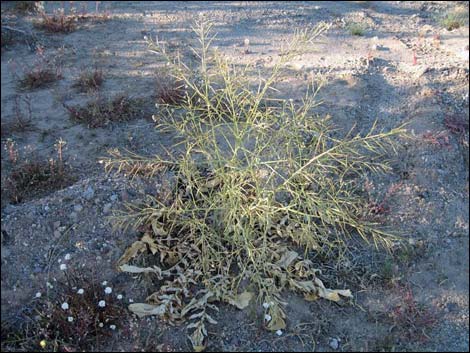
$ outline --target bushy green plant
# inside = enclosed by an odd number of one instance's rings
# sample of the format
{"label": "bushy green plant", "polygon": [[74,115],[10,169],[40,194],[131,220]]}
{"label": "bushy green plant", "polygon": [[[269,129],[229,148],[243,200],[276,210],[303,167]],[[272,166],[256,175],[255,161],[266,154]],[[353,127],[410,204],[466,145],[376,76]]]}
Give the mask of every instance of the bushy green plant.
{"label": "bushy green plant", "polygon": [[[356,177],[366,172],[383,172],[389,169],[384,157],[394,147],[393,138],[402,130],[376,131],[376,125],[364,135],[350,133],[342,139],[333,138],[329,118],[316,115],[312,110],[318,103],[315,98],[318,88],[312,86],[300,106],[289,100],[272,99],[269,95],[287,63],[323,33],[327,25],[321,24],[312,29],[298,32],[283,50],[269,77],[260,81],[257,89],[251,89],[248,74],[250,66],[240,69],[231,64],[221,53],[211,50],[210,23],[200,22],[194,27],[199,39],[199,48],[193,50],[200,62],[197,69],[184,63],[180,57],[173,58],[160,43],[149,40],[150,49],[158,54],[167,62],[175,79],[185,87],[184,98],[171,105],[159,105],[159,115],[154,117],[160,128],[175,132],[180,140],[168,157],[159,156],[147,158],[114,150],[109,158],[103,160],[106,169],[154,178],[157,172],[168,178],[166,191],[135,204],[127,204],[124,211],[114,215],[117,227],[131,226],[142,230],[143,236],[124,253],[118,264],[120,270],[132,273],[150,273],[160,281],[161,287],[143,303],[129,305],[138,316],[157,315],[176,324],[186,319],[194,321],[187,327],[194,329],[190,338],[194,348],[199,351],[205,347],[205,322],[214,323],[208,311],[218,309],[212,302],[225,301],[243,310],[256,295],[265,310],[265,324],[268,330],[281,330],[285,328],[285,314],[281,291],[290,289],[303,294],[308,301],[321,297],[336,301],[351,296],[350,290],[328,290],[316,275],[318,271],[308,257],[309,252],[328,252],[343,247],[349,235],[358,234],[367,242],[389,246],[395,237],[367,218],[366,202],[357,194]],[[139,254],[149,251],[155,256],[153,266],[139,267]]]}
{"label": "bushy green plant", "polygon": [[350,23],[347,27],[347,28],[350,33],[351,34],[357,36],[363,36],[365,31],[365,27],[363,24],[359,23]]}
{"label": "bushy green plant", "polygon": [[452,11],[448,12],[443,16],[439,20],[440,25],[450,31],[457,29],[463,26],[468,23],[468,17],[469,15],[468,10],[462,7],[458,7]]}

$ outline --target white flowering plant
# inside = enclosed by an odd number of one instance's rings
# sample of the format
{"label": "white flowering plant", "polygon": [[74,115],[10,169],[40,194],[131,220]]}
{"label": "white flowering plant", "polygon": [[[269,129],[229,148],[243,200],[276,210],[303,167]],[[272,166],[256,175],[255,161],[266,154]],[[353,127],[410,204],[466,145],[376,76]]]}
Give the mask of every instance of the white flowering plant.
{"label": "white flowering plant", "polygon": [[[95,273],[91,273],[82,269],[77,270],[70,266],[61,276],[55,280],[53,285],[46,285],[47,293],[36,292],[35,299],[36,311],[40,313],[32,328],[47,338],[47,345],[57,347],[58,351],[73,349],[73,351],[89,351],[96,342],[96,337],[110,330],[118,330],[125,325],[129,315],[123,303],[115,296],[106,294],[112,292],[112,284],[106,281],[107,288],[103,288],[101,281],[97,280]],[[99,323],[106,323],[105,327]]]}

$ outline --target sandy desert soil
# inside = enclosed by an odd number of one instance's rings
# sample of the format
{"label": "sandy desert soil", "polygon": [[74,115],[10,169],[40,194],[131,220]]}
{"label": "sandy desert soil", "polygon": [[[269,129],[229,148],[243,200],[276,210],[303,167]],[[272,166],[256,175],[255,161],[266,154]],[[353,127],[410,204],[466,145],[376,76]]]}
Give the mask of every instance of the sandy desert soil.
{"label": "sandy desert soil", "polygon": [[[301,100],[309,77],[321,77],[327,81],[320,94],[323,103],[318,109],[319,114],[330,114],[339,131],[348,131],[354,124],[366,132],[376,119],[380,127],[388,129],[405,122],[412,138],[404,140],[392,174],[369,180],[371,197],[385,202],[384,222],[400,232],[409,242],[409,249],[391,255],[359,247],[351,260],[335,266],[339,273],[325,269],[323,279],[329,287],[352,289],[355,300],[342,305],[321,301],[310,303],[292,294],[287,294],[288,327],[281,336],[265,331],[256,307],[243,311],[223,305],[216,318],[219,324],[210,326],[208,351],[420,351],[468,351],[469,347],[469,191],[468,166],[469,77],[468,24],[450,31],[440,25],[438,17],[458,7],[468,12],[468,2],[364,2],[188,2],[109,2],[101,4],[99,11],[109,13],[109,20],[83,22],[77,30],[68,34],[50,34],[33,27],[34,14],[20,14],[12,10],[12,3],[2,2],[2,25],[32,33],[35,41],[18,40],[1,48],[1,106],[2,144],[10,137],[16,142],[20,155],[30,159],[47,159],[55,155],[54,145],[60,137],[67,142],[64,155],[75,176],[68,187],[29,197],[14,205],[9,201],[6,181],[11,169],[7,152],[2,149],[2,200],[1,295],[2,341],[8,330],[19,329],[39,300],[34,294],[47,292],[47,283],[64,277],[58,266],[66,261],[68,268],[98,269],[96,281],[112,283],[113,293],[123,293],[123,306],[131,300],[142,302],[151,291],[150,284],[115,271],[115,263],[129,244],[138,239],[135,232],[112,231],[107,216],[124,201],[131,201],[159,188],[161,184],[149,185],[137,178],[131,181],[121,176],[106,174],[98,161],[111,148],[124,148],[146,155],[158,153],[173,143],[172,135],[156,130],[151,117],[157,92],[157,72],[165,69],[148,50],[143,37],[157,35],[175,49],[185,50],[195,40],[189,26],[194,19],[204,16],[212,21],[218,34],[214,45],[239,64],[254,62],[262,73],[278,59],[279,50],[296,28],[304,28],[323,20],[333,25],[311,52],[303,54],[290,63],[278,94],[286,98]],[[98,93],[81,93],[72,87],[81,70],[96,64],[103,70],[105,79],[99,94],[108,97],[120,94],[143,99],[141,118],[93,129],[71,120],[63,105],[84,105]],[[184,327],[171,327],[153,318],[139,320],[130,316],[115,329],[97,339],[92,350],[151,350],[182,351],[192,349]],[[36,45],[41,46],[46,54],[61,61],[63,78],[47,87],[25,91],[18,90],[18,72],[34,62]],[[25,129],[11,129],[15,116],[15,97],[28,97],[32,110],[32,123]],[[416,304],[417,309],[401,320],[394,316],[397,309]],[[350,22],[361,23],[365,28],[362,36],[353,36],[347,28]],[[69,12],[70,2],[46,2],[46,12],[62,6]],[[21,344],[2,343],[2,349],[21,349]],[[88,11],[95,12],[96,2],[88,2]],[[459,129],[447,122],[460,121]],[[248,52],[244,45],[246,37],[250,42]],[[426,322],[423,312],[433,318]]]}

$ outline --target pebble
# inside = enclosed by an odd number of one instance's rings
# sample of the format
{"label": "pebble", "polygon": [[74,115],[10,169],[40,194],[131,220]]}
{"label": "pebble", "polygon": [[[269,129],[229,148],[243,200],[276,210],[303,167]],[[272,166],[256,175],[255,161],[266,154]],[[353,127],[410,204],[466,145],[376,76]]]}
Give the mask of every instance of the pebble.
{"label": "pebble", "polygon": [[110,212],[112,205],[113,204],[108,203],[104,206],[103,211],[104,212],[102,213],[107,214]]}
{"label": "pebble", "polygon": [[69,216],[71,219],[76,220],[78,216],[76,212],[71,212]]}
{"label": "pebble", "polygon": [[74,206],[74,211],[77,212],[81,212],[83,210],[83,206],[79,204],[75,205]]}
{"label": "pebble", "polygon": [[90,200],[94,197],[95,193],[92,187],[90,185],[85,191],[83,194],[83,196],[86,200]]}
{"label": "pebble", "polygon": [[55,230],[53,234],[55,238],[56,237],[60,237],[61,233],[59,232],[61,231]]}
{"label": "pebble", "polygon": [[117,194],[112,194],[114,195],[111,195],[110,199],[113,203],[114,202],[118,200],[118,196]]}
{"label": "pebble", "polygon": [[330,340],[329,345],[332,349],[337,350],[339,347],[339,340],[335,338],[334,338]]}
{"label": "pebble", "polygon": [[59,221],[57,221],[53,223],[53,227],[54,229],[58,229],[60,226],[61,222]]}

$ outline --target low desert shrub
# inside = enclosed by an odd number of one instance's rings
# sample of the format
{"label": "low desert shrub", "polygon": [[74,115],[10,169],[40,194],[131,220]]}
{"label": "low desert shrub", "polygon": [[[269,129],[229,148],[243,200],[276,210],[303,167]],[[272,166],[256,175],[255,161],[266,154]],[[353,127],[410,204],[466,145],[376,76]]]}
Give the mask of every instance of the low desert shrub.
{"label": "low desert shrub", "polygon": [[[117,265],[124,272],[150,274],[159,283],[157,291],[147,298],[147,303],[133,304],[128,308],[139,316],[156,315],[173,323],[190,320],[191,341],[196,351],[205,348],[206,323],[215,323],[209,310],[217,310],[214,302],[223,301],[244,309],[256,296],[265,313],[264,325],[267,329],[275,331],[285,329],[284,291],[289,289],[302,294],[308,300],[323,298],[335,301],[352,296],[350,290],[334,290],[326,288],[318,276],[319,270],[309,258],[309,252],[328,253],[345,247],[349,237],[359,235],[364,241],[388,248],[396,238],[382,226],[369,220],[367,203],[358,192],[358,177],[367,172],[387,172],[389,168],[386,158],[394,148],[394,137],[402,130],[379,131],[375,125],[366,134],[350,133],[342,139],[333,137],[330,117],[315,114],[317,86],[311,87],[299,106],[290,100],[272,100],[268,94],[281,76],[283,67],[318,37],[328,27],[323,23],[312,29],[299,31],[283,50],[270,76],[260,81],[257,89],[251,89],[248,77],[248,67],[240,69],[233,65],[220,53],[211,49],[210,23],[200,22],[194,27],[199,39],[199,45],[195,52],[200,61],[197,70],[173,58],[164,47],[150,40],[149,47],[167,62],[172,76],[185,87],[183,99],[168,105],[159,104],[159,113],[153,117],[162,130],[173,131],[179,140],[169,157],[158,156],[147,158],[120,151],[110,151],[111,156],[103,160],[106,170],[154,178],[157,173],[168,180],[166,189],[158,195],[150,195],[139,203],[125,204],[125,210],[114,215],[116,227],[135,227],[142,231],[141,238],[128,248]],[[147,252],[153,255],[151,262],[142,260]]]}

